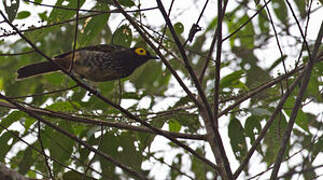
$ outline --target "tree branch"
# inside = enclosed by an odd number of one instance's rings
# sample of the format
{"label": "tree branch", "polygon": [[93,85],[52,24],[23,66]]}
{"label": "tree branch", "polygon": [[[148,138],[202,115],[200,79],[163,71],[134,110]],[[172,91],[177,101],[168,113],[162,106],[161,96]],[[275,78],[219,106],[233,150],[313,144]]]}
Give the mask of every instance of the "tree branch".
{"label": "tree branch", "polygon": [[[204,105],[205,106],[201,109],[199,110],[206,109],[206,110],[208,117],[205,121],[209,121],[212,127],[212,129],[213,133],[209,132],[208,133],[211,138],[209,138],[209,141],[214,141],[216,142],[218,146],[211,149],[218,149],[221,155],[221,158],[225,168],[227,177],[230,179],[233,179],[232,174],[229,164],[225,151],[222,140],[217,128],[216,124],[213,123],[213,120],[214,116],[213,116],[211,108],[208,102],[204,92],[196,75],[189,62],[184,49],[181,43],[167,14],[161,1],[160,0],[156,0],[159,8],[164,18],[166,23],[168,26],[174,40],[183,58],[183,60],[185,64],[185,66],[189,73],[197,90],[202,101]],[[222,2],[221,4],[221,9],[222,7]],[[207,126],[209,123],[206,123]],[[222,12],[221,10],[221,14],[222,16]]]}
{"label": "tree branch", "polygon": [[[124,123],[118,122],[112,122],[93,119],[87,118],[83,116],[81,116],[73,115],[61,112],[54,111],[32,107],[24,107],[30,111],[31,111],[40,115],[45,115],[51,117],[58,118],[69,121],[87,124],[100,126],[111,127],[133,131],[155,134],[154,131],[148,128],[144,127],[135,126]],[[162,131],[166,134],[175,138],[189,139],[194,140],[206,140],[206,136],[204,135],[196,135],[192,134],[178,133],[161,130]],[[3,102],[0,101],[0,106],[12,109],[17,109],[14,105]],[[9,96],[8,99],[12,99]]]}
{"label": "tree branch", "polygon": [[17,108],[22,111],[26,113],[32,117],[40,121],[50,127],[63,134],[73,140],[84,146],[91,151],[99,155],[110,162],[119,167],[133,176],[142,179],[147,179],[146,177],[141,174],[140,174],[131,168],[116,160],[110,156],[103,152],[96,149],[87,143],[84,142],[74,135],[63,129],[59,127],[44,119],[35,113],[29,110],[23,106],[8,98],[0,93],[0,98],[5,100],[9,102]]}
{"label": "tree branch", "polygon": [[[162,131],[159,129],[154,127],[148,123],[142,120],[138,117],[134,115],[119,105],[114,103],[99,93],[97,90],[90,87],[78,79],[72,74],[67,71],[63,68],[61,68],[62,72],[63,72],[73,79],[79,86],[87,90],[92,94],[96,96],[104,102],[119,110],[120,112],[124,114],[129,118],[134,120],[147,127],[156,133],[165,137],[194,155],[201,160],[205,162],[210,166],[216,169],[218,168],[215,164],[208,160],[203,157],[193,150],[193,149],[167,134]],[[62,67],[60,65],[56,63],[50,58],[41,51],[40,51],[38,47],[36,46],[28,39],[11,23],[8,20],[5,16],[1,10],[0,13],[8,24],[19,34],[21,38],[25,40],[35,51],[48,60],[58,65],[58,67]],[[122,11],[122,13],[127,13],[123,11]],[[122,9],[120,5],[118,6]]]}
{"label": "tree branch", "polygon": [[[43,153],[43,152],[32,145],[30,144],[22,138],[18,136],[16,135],[18,134],[16,134],[11,131],[10,131],[4,126],[0,123],[0,127],[7,130],[11,135],[17,139],[25,144],[33,150],[44,156],[45,156],[49,159],[50,159],[59,165],[63,167],[76,173],[77,174],[82,175],[82,173],[77,171],[77,170],[74,169],[65,165],[59,161],[54,158],[47,155]],[[102,175],[101,173],[90,167],[91,169],[92,170],[101,175]],[[85,177],[89,178],[91,177],[87,176]],[[0,179],[2,180],[1,177]],[[95,178],[90,178],[93,179]]]}
{"label": "tree branch", "polygon": [[246,156],[242,161],[240,165],[234,174],[234,178],[238,178],[238,177],[242,171],[247,165],[251,157],[259,144],[266,134],[274,120],[281,110],[287,99],[292,92],[299,83],[302,78],[304,72],[304,70],[288,88],[279,102],[275,109],[270,118],[265,125],[259,135],[254,142],[248,152]]}
{"label": "tree branch", "polygon": [[189,73],[197,90],[198,90],[199,95],[207,109],[208,114],[210,118],[211,120],[212,118],[212,112],[209,104],[205,95],[192,67],[190,64],[185,52],[184,48],[183,48],[181,43],[178,37],[170,20],[167,14],[161,1],[160,0],[156,0],[159,8],[173,37],[176,44],[182,56],[185,66]]}
{"label": "tree branch", "polygon": [[8,168],[4,165],[0,163],[0,179],[3,180],[30,180],[30,179],[23,176],[17,172],[13,170]]}
{"label": "tree branch", "polygon": [[277,155],[273,170],[270,179],[272,180],[277,179],[278,172],[289,140],[297,115],[299,109],[307,87],[308,85],[311,74],[313,68],[317,53],[322,41],[323,33],[323,22],[321,22],[321,25],[318,36],[315,43],[312,55],[311,55],[307,64],[304,70],[304,75],[299,92],[295,101],[295,104],[292,110],[288,124],[285,133],[284,131],[283,139],[282,139],[279,151]]}

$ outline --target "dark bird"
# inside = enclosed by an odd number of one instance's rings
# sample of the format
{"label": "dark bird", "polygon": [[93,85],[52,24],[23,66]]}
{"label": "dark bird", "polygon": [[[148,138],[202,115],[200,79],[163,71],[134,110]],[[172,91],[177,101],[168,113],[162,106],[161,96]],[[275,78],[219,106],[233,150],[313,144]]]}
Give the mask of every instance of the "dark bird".
{"label": "dark bird", "polygon": [[[147,62],[150,59],[159,59],[155,56],[152,56],[148,51],[141,47],[127,48],[121,46],[113,45],[106,45],[102,44],[102,45],[89,46],[75,50],[74,55],[74,62],[75,63],[71,64],[72,60],[73,52],[68,52],[57,56],[52,59],[59,65],[61,65],[65,70],[69,70],[72,66],[72,72],[78,75],[82,78],[92,81],[97,82],[107,81],[120,79],[128,76],[133,73],[135,69]],[[22,79],[41,74],[46,73],[52,72],[60,70],[59,66],[52,62],[48,61],[27,65],[17,70],[18,75],[17,80]]]}

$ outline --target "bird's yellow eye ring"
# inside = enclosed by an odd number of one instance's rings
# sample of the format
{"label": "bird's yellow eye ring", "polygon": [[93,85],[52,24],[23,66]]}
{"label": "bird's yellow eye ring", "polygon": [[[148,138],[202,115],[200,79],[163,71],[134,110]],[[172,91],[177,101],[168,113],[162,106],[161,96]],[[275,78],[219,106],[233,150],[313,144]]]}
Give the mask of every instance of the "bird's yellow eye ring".
{"label": "bird's yellow eye ring", "polygon": [[143,48],[137,48],[136,47],[135,52],[137,55],[141,55],[142,56],[147,55],[147,53],[145,49]]}

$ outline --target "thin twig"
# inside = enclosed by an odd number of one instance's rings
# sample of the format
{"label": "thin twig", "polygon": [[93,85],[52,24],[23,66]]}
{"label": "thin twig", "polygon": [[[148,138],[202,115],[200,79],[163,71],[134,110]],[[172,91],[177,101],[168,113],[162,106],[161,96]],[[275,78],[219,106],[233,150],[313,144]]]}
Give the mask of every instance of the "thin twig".
{"label": "thin twig", "polygon": [[307,42],[306,37],[304,34],[300,24],[292,7],[289,1],[287,0],[286,1],[289,8],[292,13],[293,16],[295,20],[300,33],[303,39],[303,43],[305,43],[305,46],[307,50],[309,57],[311,57],[311,52],[309,46]]}
{"label": "thin twig", "polygon": [[192,26],[190,30],[190,32],[187,39],[186,40],[183,44],[183,47],[185,47],[189,40],[191,42],[194,38],[195,34],[202,29],[199,25],[198,26],[200,20],[203,15],[209,1],[210,0],[206,0],[206,2],[205,2],[201,12],[200,13],[198,19]]}
{"label": "thin twig", "polygon": [[[238,96],[238,100],[237,98],[234,103],[235,104],[233,104],[229,106],[218,114],[219,117],[224,115],[228,113],[233,109],[238,106],[243,102],[253,96],[261,92],[286,79],[298,72],[304,69],[304,66],[300,66],[300,67],[278,77],[270,81],[266,82],[251,90],[250,91]],[[229,99],[224,101],[225,102],[229,100],[233,100],[235,99]]]}
{"label": "thin twig", "polygon": [[[73,18],[63,21],[38,27],[35,27],[23,30],[19,30],[19,32],[27,32],[37,30],[44,28],[49,27],[66,24],[72,22],[74,22],[76,18]],[[84,16],[80,17],[79,16],[79,20],[84,19],[86,19],[90,17],[93,17],[107,13],[120,13],[118,9],[113,9],[115,10],[99,12]],[[144,11],[148,11],[156,9],[158,7],[151,7],[153,8],[148,8],[137,10],[128,10],[125,12],[134,13]],[[15,32],[9,33],[5,33],[2,35],[0,35],[0,39],[2,37],[6,37],[18,34],[16,30]]]}
{"label": "thin twig", "polygon": [[66,88],[52,91],[43,93],[39,93],[35,94],[22,96],[8,97],[10,99],[18,99],[31,97],[35,97],[47,95],[56,93],[61,92],[62,92],[73,89],[79,86],[80,85],[76,85]]}
{"label": "thin twig", "polygon": [[260,143],[269,129],[271,125],[275,119],[277,115],[281,110],[283,107],[283,106],[290,94],[298,84],[301,79],[301,74],[289,87],[286,92],[280,100],[274,111],[257,138],[256,139],[249,150],[247,154],[236,171],[235,170],[234,176],[236,179],[240,175],[241,171],[246,167],[250,159],[257,147]]}
{"label": "thin twig", "polygon": [[38,130],[38,141],[40,145],[42,153],[42,154],[44,157],[45,164],[47,168],[47,169],[50,179],[54,179],[51,168],[50,167],[47,156],[45,150],[45,148],[44,148],[41,136],[41,122],[39,121],[37,122]]}
{"label": "thin twig", "polygon": [[9,54],[11,53],[0,54],[0,56],[16,56],[28,54],[35,52],[34,50],[29,50],[31,51],[27,51],[19,53]]}
{"label": "thin twig", "polygon": [[71,73],[73,68],[75,56],[75,51],[77,43],[78,28],[79,20],[79,12],[80,4],[80,0],[77,0],[77,6],[76,17],[75,26],[74,37],[74,41],[72,51],[72,56],[70,66],[68,71],[70,72],[68,73]]}
{"label": "thin twig", "polygon": [[[14,137],[25,144],[33,150],[37,152],[42,155],[47,156],[48,159],[50,159],[61,166],[76,173],[77,174],[82,175],[82,173],[77,171],[77,170],[74,169],[67,166],[54,158],[50,156],[48,156],[45,154],[42,153],[44,152],[40,150],[35,147],[31,144],[30,144],[22,138],[20,137],[16,134],[9,130],[4,126],[0,123],[0,127],[6,130]],[[94,179],[96,178],[88,177],[87,175],[87,178]]]}
{"label": "thin twig", "polygon": [[[206,57],[205,62],[199,77],[199,82],[202,83],[206,70],[212,57],[212,55],[214,51],[216,40],[219,29],[219,27],[216,27],[215,31],[214,32],[213,38],[210,46],[209,51]],[[223,8],[223,13],[222,17],[224,17],[224,13],[225,13],[228,2],[228,0],[225,0],[225,4]]]}
{"label": "thin twig", "polygon": [[296,98],[294,106],[292,110],[288,124],[284,133],[283,138],[281,142],[279,151],[277,155],[273,170],[270,179],[273,180],[277,178],[278,172],[289,140],[297,115],[299,109],[307,87],[308,85],[311,74],[314,64],[319,47],[320,47],[323,35],[323,23],[322,21],[318,36],[315,43],[312,55],[311,55],[307,64],[304,70],[304,76],[302,80],[301,86],[299,90],[299,92]]}
{"label": "thin twig", "polygon": [[166,165],[170,168],[176,171],[180,174],[192,180],[194,180],[194,178],[183,172],[177,167],[174,165],[169,164],[165,162],[163,158],[158,158],[153,155],[155,154],[150,153],[152,154],[148,154],[148,156],[149,156],[155,159],[155,160],[160,162],[161,163]]}
{"label": "thin twig", "polygon": [[205,62],[203,66],[202,70],[199,77],[199,82],[202,83],[205,73],[210,61],[211,57],[213,53],[216,41],[217,36],[216,35],[218,30],[218,26],[214,32],[211,44],[209,50],[208,54],[205,60]]}
{"label": "thin twig", "polygon": [[[216,57],[215,74],[214,85],[215,83],[214,90],[214,104],[213,119],[211,119],[211,122],[215,128],[218,128],[218,121],[219,101],[220,81],[221,60],[222,46],[222,25],[224,16],[223,9],[223,2],[222,0],[218,0],[218,5],[217,3],[218,9],[218,16],[217,14],[218,19],[217,26],[217,30],[218,30],[216,35],[217,37],[217,46]],[[230,165],[229,161],[227,158],[226,153],[223,148],[219,148],[220,153],[222,162],[226,173],[226,177],[229,179],[233,179],[232,171]]]}
{"label": "thin twig", "polygon": [[[291,85],[290,85],[284,94],[281,98],[279,102],[271,116],[263,128],[259,135],[254,142],[249,150],[247,154],[234,174],[234,178],[238,178],[238,177],[242,171],[247,165],[251,157],[255,151],[257,147],[266,134],[274,120],[281,110],[287,99],[292,92],[297,86],[301,80],[304,74],[304,72],[303,70]],[[273,83],[268,83],[270,84],[261,87],[260,89],[265,89],[265,87]],[[284,77],[285,75],[287,76],[289,74],[285,74]],[[237,103],[240,101],[236,102]]]}
{"label": "thin twig", "polygon": [[305,174],[307,172],[312,171],[316,169],[321,168],[323,167],[323,164],[319,165],[307,168],[300,170],[296,170],[294,169],[291,171],[276,178],[279,179],[288,179],[289,177],[294,175],[295,174]]}
{"label": "thin twig", "polygon": [[[164,37],[166,33],[167,25],[165,25],[163,29],[163,30],[160,40],[158,48],[159,50],[162,45]],[[170,16],[171,11],[175,0],[172,0],[172,1],[169,8],[168,12],[168,16]]]}
{"label": "thin twig", "polygon": [[[168,26],[177,46],[183,58],[185,65],[185,66],[194,82],[195,86],[198,90],[199,96],[202,100],[204,105],[204,108],[200,109],[206,109],[206,111],[208,115],[208,120],[211,122],[213,118],[213,115],[209,104],[198,80],[190,64],[189,63],[188,59],[180,41],[176,34],[176,33],[169,18],[166,13],[162,3],[160,0],[157,0],[157,3],[160,10]],[[213,132],[212,134],[212,138],[210,138],[211,141],[215,141],[217,144],[219,146],[214,148],[218,148],[221,154],[221,157],[223,161],[225,167],[228,167],[229,163],[226,156],[225,151],[222,140],[217,128],[216,128],[213,123],[212,128]],[[231,179],[230,177],[230,173],[229,171],[227,175],[231,180],[232,178],[232,172],[231,175]],[[228,170],[227,168],[224,169]]]}
{"label": "thin twig", "polygon": [[[86,179],[86,175],[88,171],[89,170],[91,169],[91,165],[96,159],[96,154],[94,154],[94,155],[87,164],[87,168],[86,168],[82,177],[82,180],[85,180]],[[104,133],[103,130],[104,132],[103,126],[101,126],[100,131],[101,134],[100,137],[97,147],[97,149],[98,151],[101,147],[104,137]]]}
{"label": "thin twig", "polygon": [[[176,71],[165,58],[161,52],[159,50],[149,39],[146,34],[146,33],[142,32],[145,30],[141,30],[144,28],[139,27],[137,23],[132,18],[132,17],[127,14],[120,6],[121,9],[120,10],[121,12],[132,25],[138,32],[141,36],[149,45],[156,53],[160,58],[161,60],[177,81],[179,84],[187,94],[196,106],[201,108],[202,106],[200,102],[199,103],[195,97],[196,95],[191,92],[183,81],[180,77]],[[115,1],[113,1],[117,3],[119,2]]]}
{"label": "thin twig", "polygon": [[[213,116],[211,108],[208,102],[204,92],[194,71],[193,70],[191,65],[190,65],[184,49],[181,43],[167,14],[161,1],[162,0],[156,0],[159,8],[168,26],[174,40],[183,58],[185,65],[185,66],[189,73],[197,90],[199,94],[199,96],[202,100],[204,105],[204,110],[205,108],[208,115],[208,120],[211,122],[213,120]],[[211,140],[215,140],[216,144],[217,142],[218,148],[221,154],[221,157],[223,161],[228,178],[233,179],[231,170],[228,169],[229,165],[229,163],[225,153],[225,151],[221,137],[218,131],[217,127],[215,127],[213,123],[211,123],[213,132]]]}
{"label": "thin twig", "polygon": [[269,0],[258,10],[257,11],[253,16],[252,16],[238,28],[234,31],[224,38],[223,37],[222,41],[226,41],[228,39],[238,32],[245,26],[250,22],[251,22],[251,20],[257,16],[266,6],[270,1],[271,3],[271,0]]}
{"label": "thin twig", "polygon": [[0,98],[5,100],[9,102],[20,110],[26,113],[32,117],[40,121],[50,127],[63,134],[73,140],[77,142],[96,154],[98,154],[99,155],[113,164],[119,167],[133,176],[142,179],[148,179],[141,174],[140,174],[136,171],[122,163],[116,160],[110,156],[103,152],[96,149],[87,143],[79,139],[79,138],[65,130],[53,124],[47,120],[44,119],[35,113],[29,110],[23,106],[8,98],[0,93]]}
{"label": "thin twig", "polygon": [[[94,119],[84,117],[84,115],[80,116],[73,114],[68,114],[63,112],[59,112],[35,107],[24,107],[26,108],[30,111],[31,111],[40,115],[45,115],[51,117],[59,118],[64,120],[69,121],[99,126],[111,127],[133,131],[148,133],[155,134],[153,133],[155,132],[148,128],[144,127],[137,126],[131,125],[125,123],[117,122],[113,122]],[[171,132],[162,130],[165,134],[170,134],[168,135],[177,138],[187,139],[194,140],[204,140],[205,142],[206,138],[205,135],[199,135],[180,133]],[[4,107],[14,109],[16,109],[16,107],[10,104],[3,102],[0,101],[0,107]],[[10,99],[10,96],[6,98]]]}
{"label": "thin twig", "polygon": [[[163,136],[185,149],[189,152],[191,153],[201,160],[205,162],[210,166],[217,170],[218,170],[218,167],[213,163],[207,159],[203,157],[193,150],[193,149],[167,134],[162,131],[159,129],[154,127],[148,123],[142,120],[125,109],[121,107],[121,106],[114,103],[105,97],[95,89],[92,88],[82,82],[73,75],[68,72],[58,64],[56,65],[61,68],[62,71],[70,77],[76,82],[83,88],[87,90],[92,94],[96,96],[104,102],[112,106],[117,109],[124,114],[129,118],[134,120],[147,127],[154,131],[155,133]],[[8,20],[5,16],[1,10],[0,13],[3,17],[4,19],[20,36],[23,39],[38,53],[44,57],[51,62],[56,63],[50,58],[41,51],[40,51],[38,47],[36,46],[28,39],[11,23]],[[117,3],[119,9],[122,9],[119,3],[115,0],[114,0],[115,4]],[[122,11],[122,13],[128,15],[125,11]],[[93,150],[93,149],[90,145],[90,149]],[[110,156],[106,156],[107,159]],[[104,155],[106,154],[102,154],[100,155]],[[110,159],[113,160],[115,159]]]}
{"label": "thin twig", "polygon": [[[38,5],[46,7],[48,7],[60,9],[72,11],[90,12],[99,13],[111,13],[111,11],[105,11],[97,10],[81,9],[76,8],[75,10],[75,8],[71,8],[64,6],[58,6],[46,4],[33,1],[27,0],[22,0],[24,1],[32,3]],[[154,8],[149,8],[149,10],[157,9],[159,7],[152,7]],[[140,11],[142,10],[136,10],[136,12]],[[117,13],[119,12],[115,12],[113,13]],[[129,10],[128,12],[130,12]]]}
{"label": "thin twig", "polygon": [[199,95],[201,98],[204,104],[205,105],[210,119],[213,117],[211,109],[204,92],[199,82],[191,65],[190,64],[184,49],[178,37],[170,20],[167,14],[161,1],[159,0],[157,0],[157,3],[160,10],[165,20],[176,44],[182,56],[185,66],[189,73],[197,90],[198,90]]}
{"label": "thin twig", "polygon": [[[94,169],[93,168],[86,165],[80,158],[75,155],[71,154],[71,155],[70,159],[75,160],[82,165],[88,168],[99,175],[104,177],[104,175],[100,172],[98,170]],[[64,150],[64,152],[69,154],[70,152],[65,146],[58,142],[54,139],[53,138],[52,145],[54,144],[54,145],[59,147],[63,152]],[[50,138],[52,137],[52,134],[46,133],[48,132],[44,131],[42,133],[43,137]],[[34,128],[30,128],[28,131],[29,134],[33,133],[37,133],[39,132],[33,129]],[[21,102],[15,101],[19,103]],[[62,167],[64,167],[63,165]],[[15,108],[16,110],[16,107]]]}
{"label": "thin twig", "polygon": [[[274,35],[276,36],[274,36],[279,50],[281,59],[283,64],[283,68],[286,75],[287,71],[285,63],[285,58],[283,58],[284,56],[284,54],[282,50],[278,36],[278,34],[276,30],[275,24],[274,23],[269,9],[267,5],[266,4],[266,0],[264,0],[267,13],[268,13],[269,19],[274,32]],[[287,80],[286,83],[287,85]]]}
{"label": "thin twig", "polygon": [[214,101],[214,112],[213,110],[214,116],[213,114],[214,119],[212,119],[212,123],[218,128],[218,120],[219,102],[218,104],[219,99],[219,95],[220,87],[219,88],[220,82],[220,77],[221,63],[222,43],[222,26],[224,14],[221,12],[223,11],[222,6],[222,0],[218,0],[218,5],[217,3],[218,9],[218,16],[217,27],[216,38],[213,39],[217,39],[217,45],[216,56],[215,69],[214,88],[214,98],[213,103]]}
{"label": "thin twig", "polygon": [[[305,33],[304,31],[305,35],[304,33],[305,39],[307,36],[308,28],[309,24],[311,11],[313,0],[310,0],[308,8],[307,17],[307,19],[305,27]],[[298,65],[300,61],[303,54],[303,51],[301,51],[296,62],[296,66]],[[304,40],[301,47],[303,48],[305,44]]]}

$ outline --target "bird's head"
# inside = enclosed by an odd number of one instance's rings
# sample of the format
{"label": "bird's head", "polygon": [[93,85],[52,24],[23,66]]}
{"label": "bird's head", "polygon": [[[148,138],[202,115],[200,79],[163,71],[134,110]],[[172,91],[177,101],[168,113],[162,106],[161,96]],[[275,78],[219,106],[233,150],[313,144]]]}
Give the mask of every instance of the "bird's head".
{"label": "bird's head", "polygon": [[147,60],[152,59],[158,59],[158,57],[154,56],[153,56],[145,49],[141,47],[135,47],[133,48],[132,49],[132,50],[135,56],[141,59]]}

